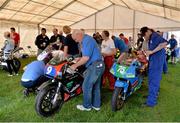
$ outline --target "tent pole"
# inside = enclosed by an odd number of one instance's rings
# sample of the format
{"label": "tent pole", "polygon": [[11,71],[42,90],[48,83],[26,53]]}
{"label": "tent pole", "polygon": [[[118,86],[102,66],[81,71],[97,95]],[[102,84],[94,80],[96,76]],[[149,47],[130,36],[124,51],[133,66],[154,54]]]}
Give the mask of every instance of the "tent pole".
{"label": "tent pole", "polygon": [[137,11],[133,10],[133,43],[135,43],[135,22],[136,16],[136,12]]}
{"label": "tent pole", "polygon": [[112,32],[114,36],[115,23],[115,5],[113,3],[113,31]]}
{"label": "tent pole", "polygon": [[38,29],[38,36],[40,33],[40,24],[37,25]]}
{"label": "tent pole", "polygon": [[[144,3],[153,5],[166,8],[169,9],[177,11],[180,11],[180,8],[171,6],[170,5],[166,5],[161,3],[154,2],[149,0],[144,1],[146,0],[136,0],[143,3]],[[162,0],[162,2],[163,2],[163,1]]]}
{"label": "tent pole", "polygon": [[20,35],[20,26],[18,22],[17,26],[18,24],[18,32]]}
{"label": "tent pole", "polygon": [[72,26],[90,17],[106,9],[111,7],[113,4],[112,4],[108,6],[103,9],[100,10],[82,19],[68,26]]}
{"label": "tent pole", "polygon": [[[136,10],[135,11],[149,15],[156,17],[163,18],[164,19],[164,17],[156,15],[151,14],[144,11]],[[168,20],[178,23],[180,23],[180,21],[173,19],[168,18],[166,17],[165,19]],[[127,8],[121,5],[116,4],[116,6],[122,7],[123,8]],[[132,10],[134,9],[129,9]]]}
{"label": "tent pole", "polygon": [[57,11],[51,15],[49,16],[45,19],[38,24],[40,24],[44,23],[46,21],[50,18],[57,14],[58,13],[63,10],[77,1],[78,0],[74,0],[72,1],[66,5],[62,8]]}
{"label": "tent pole", "polygon": [[97,31],[97,22],[96,24],[97,20],[96,21],[97,17],[96,19],[97,14],[95,12],[95,34]]}
{"label": "tent pole", "polygon": [[4,7],[12,0],[5,0],[5,2],[0,6],[0,10],[4,9]]}

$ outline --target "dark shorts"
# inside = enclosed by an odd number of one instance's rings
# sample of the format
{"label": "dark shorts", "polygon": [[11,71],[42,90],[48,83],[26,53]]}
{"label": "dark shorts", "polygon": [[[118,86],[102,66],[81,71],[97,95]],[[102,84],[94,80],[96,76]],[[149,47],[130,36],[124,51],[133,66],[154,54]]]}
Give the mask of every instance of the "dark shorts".
{"label": "dark shorts", "polygon": [[176,56],[176,51],[175,50],[171,52],[171,57],[176,57],[177,55]]}

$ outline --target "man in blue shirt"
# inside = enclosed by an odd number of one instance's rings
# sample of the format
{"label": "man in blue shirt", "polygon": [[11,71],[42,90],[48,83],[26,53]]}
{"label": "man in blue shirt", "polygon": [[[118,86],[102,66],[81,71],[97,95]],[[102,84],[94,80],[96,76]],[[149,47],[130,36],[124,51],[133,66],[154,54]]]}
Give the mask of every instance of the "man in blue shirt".
{"label": "man in blue shirt", "polygon": [[100,110],[101,101],[100,97],[100,93],[101,77],[103,73],[105,68],[104,64],[102,60],[102,56],[99,49],[97,44],[95,40],[91,36],[84,34],[84,32],[80,30],[74,30],[72,34],[72,38],[77,42],[80,43],[81,47],[82,56],[77,63],[71,66],[71,69],[75,70],[78,67],[85,64],[86,68],[87,68],[85,72],[84,73],[84,79],[82,87],[83,91],[83,104],[81,105],[77,105],[77,109],[84,111],[90,111],[92,108],[98,111],[99,110]]}
{"label": "man in blue shirt", "polygon": [[126,52],[128,52],[128,47],[123,40],[117,37],[113,36],[112,35],[113,42],[114,40],[115,48],[120,51],[120,56],[118,58],[118,63],[121,63],[125,56]]}
{"label": "man in blue shirt", "polygon": [[148,47],[149,51],[146,51],[147,56],[149,56],[149,61],[148,78],[148,86],[149,92],[147,100],[145,106],[152,107],[154,107],[157,103],[157,99],[160,86],[160,82],[162,78],[163,65],[165,60],[165,48],[167,44],[167,41],[164,39],[158,34],[151,29],[148,28],[148,27],[144,27],[140,30],[143,37],[144,37],[147,42],[148,40]]}
{"label": "man in blue shirt", "polygon": [[48,62],[50,59],[51,58],[46,58],[42,61],[34,61],[27,65],[21,79],[21,82],[22,86],[28,89],[34,89],[40,85],[44,82],[48,80],[44,75],[43,77],[44,73],[44,69],[47,62],[48,64]]}
{"label": "man in blue shirt", "polygon": [[176,60],[176,50],[175,50],[177,46],[177,42],[176,39],[175,39],[173,34],[172,33],[171,38],[169,41],[171,53],[171,60],[172,64],[175,64]]}

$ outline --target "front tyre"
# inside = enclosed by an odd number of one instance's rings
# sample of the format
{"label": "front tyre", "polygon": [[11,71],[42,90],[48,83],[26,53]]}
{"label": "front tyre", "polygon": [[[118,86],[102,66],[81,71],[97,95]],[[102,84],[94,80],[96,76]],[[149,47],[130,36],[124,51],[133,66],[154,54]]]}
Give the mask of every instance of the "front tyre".
{"label": "front tyre", "polygon": [[38,94],[36,98],[36,102],[35,107],[37,114],[44,117],[48,117],[53,115],[58,111],[60,110],[62,106],[64,101],[63,96],[63,94],[59,92],[56,102],[53,105],[53,100],[55,96],[56,92],[56,89],[57,87],[53,85],[54,86],[50,85],[52,86],[48,86],[41,90]]}
{"label": "front tyre", "polygon": [[123,107],[124,101],[122,98],[123,94],[123,88],[117,87],[115,87],[112,97],[111,103],[112,111],[116,111],[121,109]]}

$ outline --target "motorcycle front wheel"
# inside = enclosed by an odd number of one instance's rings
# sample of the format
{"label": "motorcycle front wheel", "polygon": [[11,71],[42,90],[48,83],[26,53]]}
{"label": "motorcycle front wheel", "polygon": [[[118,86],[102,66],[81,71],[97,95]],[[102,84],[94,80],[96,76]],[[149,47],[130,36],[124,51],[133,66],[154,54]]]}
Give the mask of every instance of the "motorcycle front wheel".
{"label": "motorcycle front wheel", "polygon": [[116,111],[121,109],[122,108],[124,104],[124,100],[122,99],[123,93],[123,88],[117,87],[115,87],[112,97],[111,104],[112,111]]}
{"label": "motorcycle front wheel", "polygon": [[36,98],[36,102],[35,107],[37,114],[44,117],[48,117],[53,115],[60,110],[62,106],[64,101],[63,96],[63,94],[59,92],[56,102],[53,105],[53,100],[55,96],[56,92],[56,90],[57,86],[53,85],[49,85],[51,86],[48,86],[41,90],[38,94]]}

